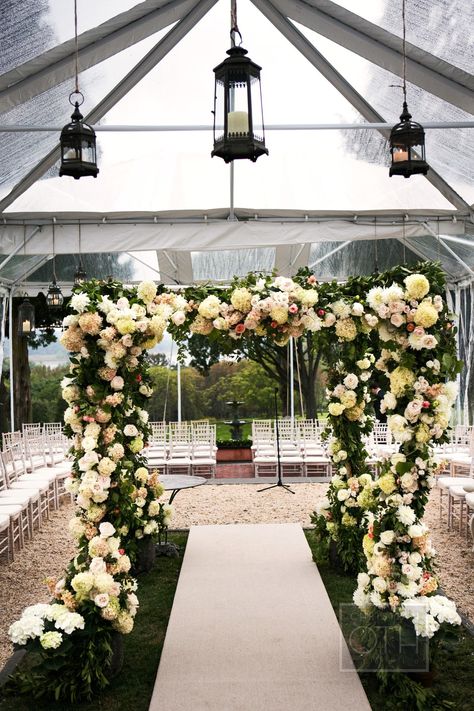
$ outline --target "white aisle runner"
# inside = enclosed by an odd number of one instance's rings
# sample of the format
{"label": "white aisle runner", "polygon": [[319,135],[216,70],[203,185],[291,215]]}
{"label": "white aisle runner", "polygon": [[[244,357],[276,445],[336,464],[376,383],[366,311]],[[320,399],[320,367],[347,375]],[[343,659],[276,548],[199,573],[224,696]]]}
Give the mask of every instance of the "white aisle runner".
{"label": "white aisle runner", "polygon": [[190,533],[149,711],[340,711],[371,711],[366,695],[355,671],[340,671],[342,645],[345,669],[350,668],[349,654],[341,635],[339,626],[301,527],[296,524],[264,524],[256,525],[192,526]]}

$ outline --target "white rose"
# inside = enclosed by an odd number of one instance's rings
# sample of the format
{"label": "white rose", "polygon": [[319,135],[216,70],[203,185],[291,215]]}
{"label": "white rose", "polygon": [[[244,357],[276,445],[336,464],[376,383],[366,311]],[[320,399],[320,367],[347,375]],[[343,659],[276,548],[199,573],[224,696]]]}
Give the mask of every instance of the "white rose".
{"label": "white rose", "polygon": [[337,495],[338,500],[342,502],[348,499],[350,495],[350,491],[349,490],[344,488],[345,489],[342,489],[338,490]]}
{"label": "white rose", "polygon": [[423,526],[419,524],[414,524],[409,526],[408,531],[407,530],[408,534],[411,538],[417,538],[421,537],[424,533],[425,532]]}
{"label": "white rose", "polygon": [[395,537],[395,534],[393,530],[386,530],[380,534],[380,539],[384,545],[390,545],[393,541]]}
{"label": "white rose", "polygon": [[176,312],[172,314],[171,319],[176,326],[180,326],[181,325],[185,322],[186,316],[184,312],[182,311],[176,311]]}
{"label": "white rose", "polygon": [[107,538],[111,536],[115,533],[116,530],[114,526],[109,522],[104,522],[99,525],[99,529],[100,535],[103,538]]}
{"label": "white rose", "polygon": [[355,374],[349,373],[344,379],[344,385],[350,390],[352,390],[357,387],[359,380],[357,376]]}
{"label": "white rose", "polygon": [[370,577],[367,573],[363,572],[362,572],[358,574],[357,578],[358,586],[364,588],[370,583]]}
{"label": "white rose", "polygon": [[376,592],[381,593],[385,592],[387,589],[387,583],[384,578],[378,576],[373,579],[372,583],[373,587]]}
{"label": "white rose", "polygon": [[124,379],[120,376],[116,376],[111,380],[110,384],[112,389],[118,391],[118,390],[122,390],[124,386]]}
{"label": "white rose", "polygon": [[362,304],[358,302],[355,302],[352,306],[351,314],[357,316],[361,316],[364,312],[364,308]]}

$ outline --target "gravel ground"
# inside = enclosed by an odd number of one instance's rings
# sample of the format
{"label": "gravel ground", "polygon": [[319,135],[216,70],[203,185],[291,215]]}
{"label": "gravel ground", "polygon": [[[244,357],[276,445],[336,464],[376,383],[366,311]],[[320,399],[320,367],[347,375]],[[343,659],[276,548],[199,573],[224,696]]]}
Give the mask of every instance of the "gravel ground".
{"label": "gravel ground", "polygon": [[[174,503],[175,513],[171,526],[178,529],[201,524],[268,523],[298,522],[306,527],[310,525],[310,513],[314,510],[316,502],[325,494],[326,484],[298,483],[291,486],[296,494],[291,494],[282,489],[277,488],[258,494],[256,484],[206,485],[198,488],[181,491]],[[23,608],[30,604],[48,601],[48,593],[43,581],[46,576],[59,576],[74,554],[74,546],[68,535],[67,523],[73,512],[73,505],[63,505],[60,511],[54,513],[43,529],[17,556],[14,562],[8,566],[4,563],[0,564],[0,669],[12,651],[7,636],[8,626],[19,617]],[[447,533],[445,521],[440,522],[438,514],[438,491],[433,491],[426,511],[425,520],[432,532],[433,541],[438,553],[439,575],[445,593],[455,601],[462,612],[474,622],[474,555],[471,544],[457,533]]]}

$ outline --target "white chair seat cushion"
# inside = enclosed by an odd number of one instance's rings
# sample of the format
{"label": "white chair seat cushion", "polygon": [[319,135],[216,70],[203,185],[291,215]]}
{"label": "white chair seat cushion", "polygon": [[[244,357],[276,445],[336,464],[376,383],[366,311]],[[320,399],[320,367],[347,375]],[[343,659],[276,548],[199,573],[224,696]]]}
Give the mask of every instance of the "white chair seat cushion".
{"label": "white chair seat cushion", "polygon": [[470,479],[470,477],[453,477],[445,476],[438,478],[436,483],[438,488],[446,490],[452,486],[458,485],[462,486],[463,482]]}
{"label": "white chair seat cushion", "polygon": [[465,498],[467,492],[466,492],[462,486],[459,485],[449,486],[449,495],[458,498]]}
{"label": "white chair seat cushion", "polygon": [[5,503],[13,503],[21,505],[27,505],[38,497],[40,492],[36,489],[18,490],[15,491],[10,489],[9,490],[0,492],[0,501],[5,501]]}
{"label": "white chair seat cushion", "polygon": [[50,471],[48,474],[36,474],[32,472],[29,474],[23,474],[14,481],[23,481],[31,486],[40,486],[42,482],[47,481],[50,485],[54,482],[56,478],[56,474]]}
{"label": "white chair seat cushion", "polygon": [[10,516],[14,516],[23,511],[23,507],[21,505],[13,503],[8,503],[0,498],[0,513],[4,513]]}
{"label": "white chair seat cushion", "polygon": [[[14,491],[33,490],[33,485],[29,482],[17,481],[11,483],[9,489],[10,491]],[[50,482],[43,480],[39,480],[35,485],[38,491],[43,494],[47,492],[49,488]]]}
{"label": "white chair seat cushion", "polygon": [[466,492],[466,496],[465,498],[467,506],[471,509],[474,509],[474,492]]}

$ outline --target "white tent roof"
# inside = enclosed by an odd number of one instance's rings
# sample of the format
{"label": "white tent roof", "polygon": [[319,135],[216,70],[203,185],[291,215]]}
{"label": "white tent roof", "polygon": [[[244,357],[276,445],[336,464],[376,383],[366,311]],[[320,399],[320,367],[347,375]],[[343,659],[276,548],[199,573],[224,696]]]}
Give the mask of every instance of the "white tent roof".
{"label": "white tent roof", "polygon": [[[400,29],[402,8],[385,0],[369,3],[316,0],[243,0],[238,4],[239,24],[249,55],[262,66],[262,88],[269,154],[255,164],[237,160],[232,170],[218,159],[210,160],[213,69],[228,49],[229,6],[214,0],[147,0],[135,6],[133,0],[98,2],[79,0],[79,62],[89,121],[97,125],[101,169],[97,180],[57,178],[58,131],[68,119],[68,99],[74,67],[73,22],[60,0],[35,4],[36,17],[27,11],[29,3],[15,0],[21,15],[0,15],[0,28],[11,41],[0,62],[0,148],[3,154],[0,198],[3,226],[0,230],[0,280],[8,285],[24,279],[28,271],[34,286],[46,277],[34,268],[49,260],[53,252],[51,224],[56,219],[55,254],[76,254],[80,221],[82,253],[134,253],[133,278],[153,276],[185,283],[197,278],[230,278],[229,270],[272,269],[291,272],[303,264],[315,263],[324,277],[343,277],[357,268],[368,273],[383,260],[441,258],[451,282],[474,278],[473,222],[474,182],[474,78],[471,73],[474,45],[469,29],[474,21],[474,7],[461,1],[434,0],[428,5],[408,2],[407,65],[409,110],[427,129],[428,177],[416,176],[408,180],[388,177],[387,127],[397,122],[401,106],[400,75],[402,68]],[[383,124],[379,129],[313,129],[320,124]],[[427,128],[439,122],[457,124],[456,128]],[[25,132],[25,128],[52,127],[53,131]],[[385,240],[378,258],[372,243]],[[115,131],[124,124],[133,130]]]}

